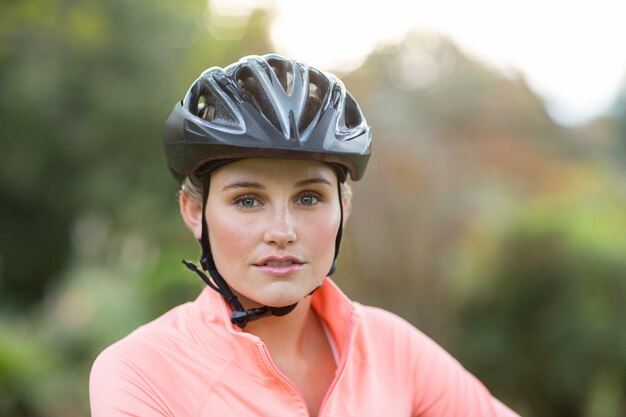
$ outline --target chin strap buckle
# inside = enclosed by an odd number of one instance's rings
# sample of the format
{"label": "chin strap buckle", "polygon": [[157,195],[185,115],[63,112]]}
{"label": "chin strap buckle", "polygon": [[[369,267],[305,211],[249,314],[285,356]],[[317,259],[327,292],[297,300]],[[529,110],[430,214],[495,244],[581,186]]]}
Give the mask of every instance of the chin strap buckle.
{"label": "chin strap buckle", "polygon": [[268,316],[272,314],[271,310],[267,307],[263,307],[259,308],[255,308],[242,311],[237,310],[232,312],[231,319],[231,323],[236,325],[242,329],[246,326],[249,321],[253,321],[258,319],[262,317]]}
{"label": "chin strap buckle", "polygon": [[242,329],[246,326],[249,321],[254,321],[264,317],[272,315],[277,316],[283,316],[292,311],[296,307],[298,303],[296,303],[283,307],[271,307],[265,306],[258,308],[254,308],[246,310],[234,310],[231,316],[231,322]]}

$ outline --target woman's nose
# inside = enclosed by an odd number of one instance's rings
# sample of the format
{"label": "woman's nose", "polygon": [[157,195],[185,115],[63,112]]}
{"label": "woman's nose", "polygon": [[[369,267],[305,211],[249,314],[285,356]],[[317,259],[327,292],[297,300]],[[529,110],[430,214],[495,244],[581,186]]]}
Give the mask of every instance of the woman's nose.
{"label": "woman's nose", "polygon": [[277,210],[273,215],[271,220],[269,221],[264,235],[264,240],[268,243],[283,246],[295,242],[297,239],[296,229],[294,220],[292,216],[289,212],[289,210]]}

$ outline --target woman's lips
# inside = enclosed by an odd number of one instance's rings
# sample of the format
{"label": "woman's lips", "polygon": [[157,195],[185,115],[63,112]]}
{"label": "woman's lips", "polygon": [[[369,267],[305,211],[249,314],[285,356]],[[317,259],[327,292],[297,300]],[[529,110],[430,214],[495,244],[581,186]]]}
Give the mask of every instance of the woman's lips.
{"label": "woman's lips", "polygon": [[275,276],[287,276],[300,270],[304,266],[304,262],[294,257],[268,257],[253,265],[256,267],[256,268],[265,273]]}

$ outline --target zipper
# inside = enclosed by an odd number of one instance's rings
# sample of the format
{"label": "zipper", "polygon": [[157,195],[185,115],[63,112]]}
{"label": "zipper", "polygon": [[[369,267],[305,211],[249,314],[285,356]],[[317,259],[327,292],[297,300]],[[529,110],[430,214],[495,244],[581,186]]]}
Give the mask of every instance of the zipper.
{"label": "zipper", "polygon": [[303,396],[298,387],[281,372],[275,364],[266,346],[263,342],[258,342],[257,345],[261,353],[265,360],[265,366],[275,377],[281,381],[294,392],[297,394],[302,406],[306,416],[309,416],[308,409],[306,402]]}
{"label": "zipper", "polygon": [[353,330],[355,326],[356,320],[353,316],[350,321],[344,337],[344,352],[338,365],[335,376],[324,397],[320,406],[318,417],[322,417],[324,414],[326,408],[327,402],[332,392],[337,384],[339,380],[342,375],[346,365],[348,357],[352,349],[350,349],[355,336],[355,332]]}

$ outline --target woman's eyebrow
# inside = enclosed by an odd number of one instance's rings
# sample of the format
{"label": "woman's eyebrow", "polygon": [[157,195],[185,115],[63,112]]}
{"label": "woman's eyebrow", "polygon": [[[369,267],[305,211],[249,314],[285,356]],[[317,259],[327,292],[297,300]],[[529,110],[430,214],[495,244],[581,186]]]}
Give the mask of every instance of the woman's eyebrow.
{"label": "woman's eyebrow", "polygon": [[267,188],[259,183],[253,182],[238,182],[225,186],[223,189],[223,191],[240,188],[262,189],[263,189]]}
{"label": "woman's eyebrow", "polygon": [[322,184],[327,185],[332,187],[332,183],[329,181],[323,178],[319,177],[315,178],[311,178],[299,181],[295,183],[295,187],[300,187],[313,184]]}
{"label": "woman's eyebrow", "polygon": [[[243,181],[230,184],[224,187],[222,191],[226,191],[232,189],[244,188],[257,189],[261,190],[267,188],[262,184],[255,182],[251,182]],[[325,179],[320,177],[316,177],[302,180],[295,183],[295,187],[301,187],[313,184],[322,184],[332,186],[331,182]]]}

